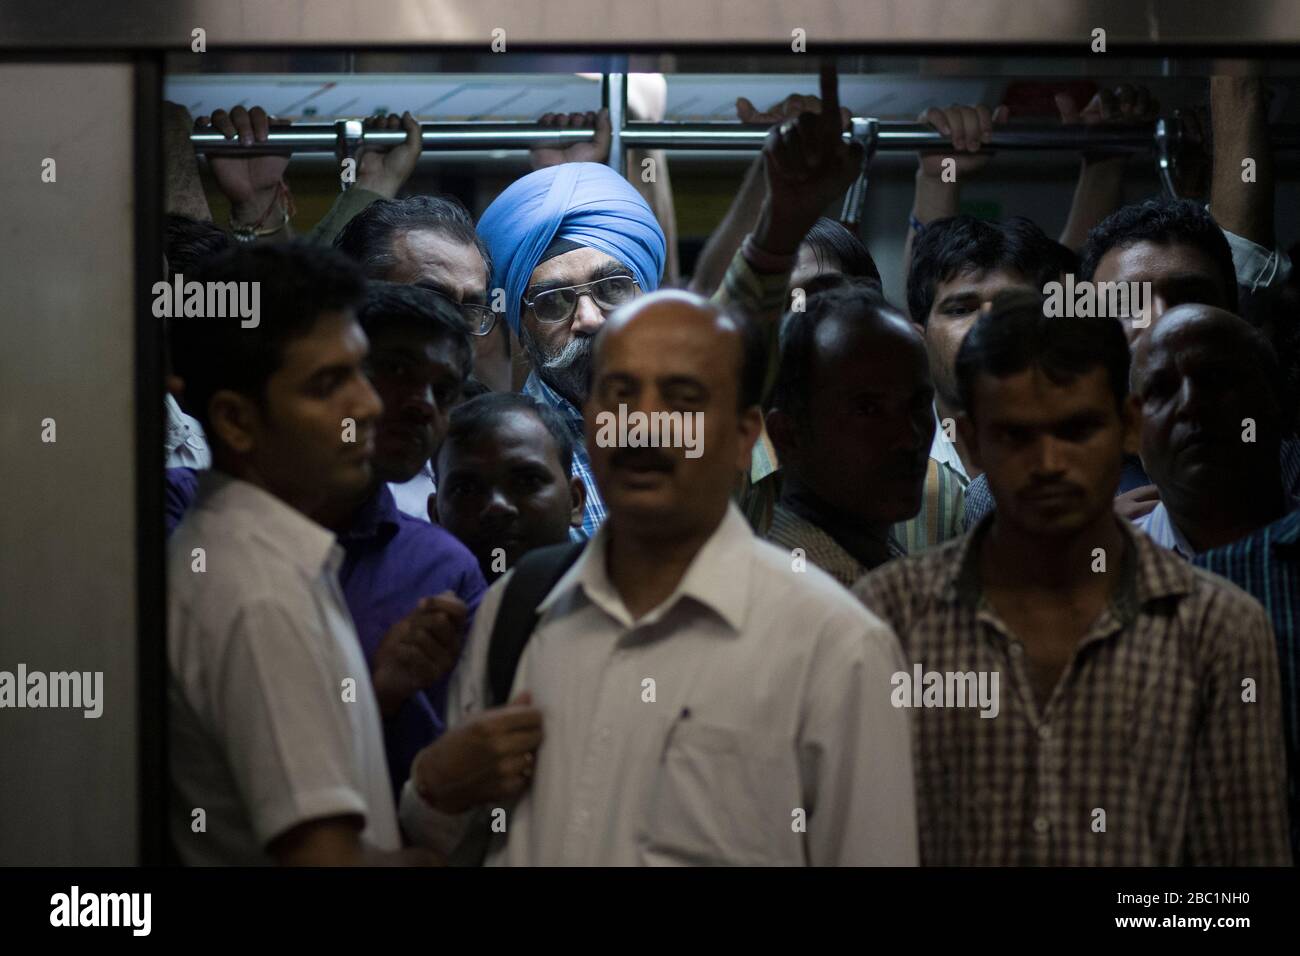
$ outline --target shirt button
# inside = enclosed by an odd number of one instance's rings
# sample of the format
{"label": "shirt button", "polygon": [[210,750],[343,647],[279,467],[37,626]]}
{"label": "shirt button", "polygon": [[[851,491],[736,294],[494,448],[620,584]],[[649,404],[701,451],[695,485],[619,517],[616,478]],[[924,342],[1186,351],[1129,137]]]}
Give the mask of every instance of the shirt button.
{"label": "shirt button", "polygon": [[1038,728],[1038,735],[1042,741],[1046,741],[1050,739],[1052,735],[1050,725],[1044,724]]}
{"label": "shirt button", "polygon": [[1045,834],[1050,828],[1050,822],[1046,816],[1040,816],[1035,819],[1033,824],[1034,830],[1040,834]]}

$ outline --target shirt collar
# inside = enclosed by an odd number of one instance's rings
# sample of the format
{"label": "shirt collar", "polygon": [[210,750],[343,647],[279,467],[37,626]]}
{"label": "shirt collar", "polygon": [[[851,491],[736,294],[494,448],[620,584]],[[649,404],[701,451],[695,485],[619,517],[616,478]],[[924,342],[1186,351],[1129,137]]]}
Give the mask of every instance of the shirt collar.
{"label": "shirt collar", "polygon": [[931,458],[950,467],[960,478],[963,484],[967,483],[971,480],[953,442],[948,439],[942,422],[939,417],[936,404],[933,409],[936,428],[930,453]]}
{"label": "shirt collar", "polygon": [[165,451],[169,456],[181,445],[185,443],[190,435],[191,429],[175,398],[169,393],[164,396],[165,418],[165,437],[164,441]]}
{"label": "shirt collar", "polygon": [[1273,546],[1295,547],[1300,545],[1300,504],[1290,514],[1276,522],[1272,540]]}
{"label": "shirt collar", "polygon": [[891,560],[907,556],[906,549],[897,538],[892,525],[880,543],[883,554],[873,555],[880,559],[870,566],[866,565],[821,526],[802,516],[786,505],[779,502],[773,508],[772,528],[769,532],[769,538],[775,537],[774,533],[778,528],[782,531],[783,545],[787,542],[808,542],[810,555],[815,549],[821,559],[846,576],[857,577]]}
{"label": "shirt collar", "polygon": [[1163,501],[1160,501],[1144,520],[1140,521],[1138,526],[1156,543],[1169,549],[1189,560],[1195,557],[1196,552],[1185,536],[1177,527]]}
{"label": "shirt collar", "polygon": [[[1126,521],[1116,518],[1125,539],[1124,555],[1120,558],[1124,580],[1113,602],[1122,611],[1135,611],[1155,600],[1188,593],[1192,590],[1194,572],[1186,561],[1158,545]],[[977,605],[982,597],[979,576],[979,545],[997,517],[996,511],[984,516],[972,530],[959,540],[953,559],[936,578],[933,594],[941,600]]]}
{"label": "shirt collar", "polygon": [[778,455],[774,445],[763,423],[761,427],[759,438],[755,444],[751,456],[750,481],[755,484],[759,482],[778,471],[780,467]]}
{"label": "shirt collar", "polygon": [[341,559],[341,552],[332,533],[263,488],[214,469],[198,473],[198,491],[194,508],[216,512],[224,529],[250,536],[263,546],[311,576],[315,576],[324,568],[336,570]]}
{"label": "shirt collar", "polygon": [[[738,634],[743,628],[747,617],[754,538],[751,528],[734,503],[730,501],[722,520],[695,556],[674,592],[635,624],[652,623],[667,614],[682,597],[689,597],[714,611]],[[608,519],[599,529],[579,558],[538,606],[538,614],[543,615],[564,597],[580,589],[587,599],[598,606],[626,628],[634,623],[620,596],[607,577],[606,550],[612,525]]]}
{"label": "shirt collar", "polygon": [[386,483],[380,483],[377,489],[358,509],[348,527],[338,536],[342,542],[349,542],[381,538],[386,542],[396,535],[399,527],[399,511],[394,498]]}
{"label": "shirt collar", "polygon": [[581,422],[583,418],[581,410],[570,401],[546,384],[534,369],[530,374],[523,387],[522,392],[540,400],[555,409],[568,419]]}
{"label": "shirt collar", "polygon": [[[1187,539],[1179,529],[1162,501],[1137,525],[1156,542],[1169,548],[1187,560],[1193,560],[1198,554]],[[1274,544],[1288,545],[1297,543],[1300,532],[1300,518],[1295,510],[1275,523],[1280,526],[1273,536]],[[1300,509],[1300,497],[1287,495],[1287,504],[1292,509]]]}

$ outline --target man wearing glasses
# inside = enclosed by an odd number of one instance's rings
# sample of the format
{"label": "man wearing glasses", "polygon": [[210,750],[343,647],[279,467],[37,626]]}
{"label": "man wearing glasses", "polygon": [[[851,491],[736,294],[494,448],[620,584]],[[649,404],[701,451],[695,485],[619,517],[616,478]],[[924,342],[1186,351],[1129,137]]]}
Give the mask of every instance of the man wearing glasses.
{"label": "man wearing glasses", "polygon": [[[360,263],[368,279],[418,286],[437,293],[450,302],[462,317],[473,346],[473,374],[477,380],[493,390],[508,391],[511,387],[509,334],[487,304],[487,282],[492,269],[485,244],[478,237],[468,212],[454,198],[421,195],[375,201],[350,220],[334,243],[343,252]],[[409,481],[389,486],[402,513],[425,520],[428,500],[435,489],[430,461],[424,460]]]}
{"label": "man wearing glasses", "polygon": [[491,287],[504,293],[503,312],[529,357],[533,370],[521,391],[557,411],[574,438],[573,475],[582,478],[588,492],[581,533],[590,538],[605,517],[605,508],[592,477],[581,408],[587,399],[593,337],[613,309],[645,293],[657,289],[663,273],[666,250],[664,234],[648,204],[627,180],[603,164],[576,162],[540,169],[512,183],[488,208],[479,221],[478,234],[487,245],[494,268]]}

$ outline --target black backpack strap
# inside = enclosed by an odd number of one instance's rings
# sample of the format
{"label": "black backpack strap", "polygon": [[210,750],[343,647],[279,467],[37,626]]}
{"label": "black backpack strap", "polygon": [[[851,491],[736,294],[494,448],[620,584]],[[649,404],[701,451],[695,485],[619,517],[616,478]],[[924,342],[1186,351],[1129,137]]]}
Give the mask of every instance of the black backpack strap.
{"label": "black backpack strap", "polygon": [[564,543],[534,550],[521,557],[505,590],[491,633],[488,654],[488,671],[492,707],[506,703],[523,650],[538,622],[537,607],[564,574],[576,561],[587,542]]}

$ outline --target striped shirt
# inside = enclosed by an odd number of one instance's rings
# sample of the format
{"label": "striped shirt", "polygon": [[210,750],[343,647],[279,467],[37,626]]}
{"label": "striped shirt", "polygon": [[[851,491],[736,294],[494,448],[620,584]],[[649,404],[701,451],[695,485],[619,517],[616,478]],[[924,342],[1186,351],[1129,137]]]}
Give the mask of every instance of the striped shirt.
{"label": "striped shirt", "polygon": [[1126,552],[1112,566],[1120,578],[1109,603],[1080,642],[1044,708],[1035,700],[1024,646],[981,593],[978,545],[993,523],[989,518],[964,537],[923,555],[889,563],[860,581],[853,591],[895,630],[915,671],[945,675],[999,675],[996,716],[986,720],[975,707],[922,707],[916,712],[914,741],[922,863],[932,865],[1286,865],[1290,863],[1278,667],[1267,617],[1258,603],[1242,591],[1158,547],[1122,521]]}
{"label": "striped shirt", "polygon": [[[779,503],[774,507],[773,518],[766,540],[788,550],[801,549],[804,559],[830,575],[846,587],[850,587],[871,568],[863,564],[820,527]],[[906,556],[906,552],[891,532],[882,544],[883,555],[880,563]]]}
{"label": "striped shirt", "polygon": [[1280,663],[1283,723],[1287,744],[1292,853],[1300,859],[1300,757],[1297,750],[1300,739],[1300,640],[1300,513],[1300,509],[1237,542],[1202,553],[1193,562],[1231,581],[1260,601],[1270,616]]}
{"label": "striped shirt", "polygon": [[[942,462],[929,458],[920,511],[910,520],[893,525],[891,536],[907,554],[918,554],[961,535],[965,529],[965,492],[960,475]],[[739,504],[757,535],[767,536],[773,524],[776,503],[780,495],[781,473],[774,448],[764,432],[755,446],[751,470],[739,494]]]}
{"label": "striped shirt", "polygon": [[966,528],[964,503],[966,483],[961,474],[944,462],[931,457],[928,462],[921,507],[916,516],[895,526],[893,533],[902,543],[908,554],[919,554],[962,535]]}

